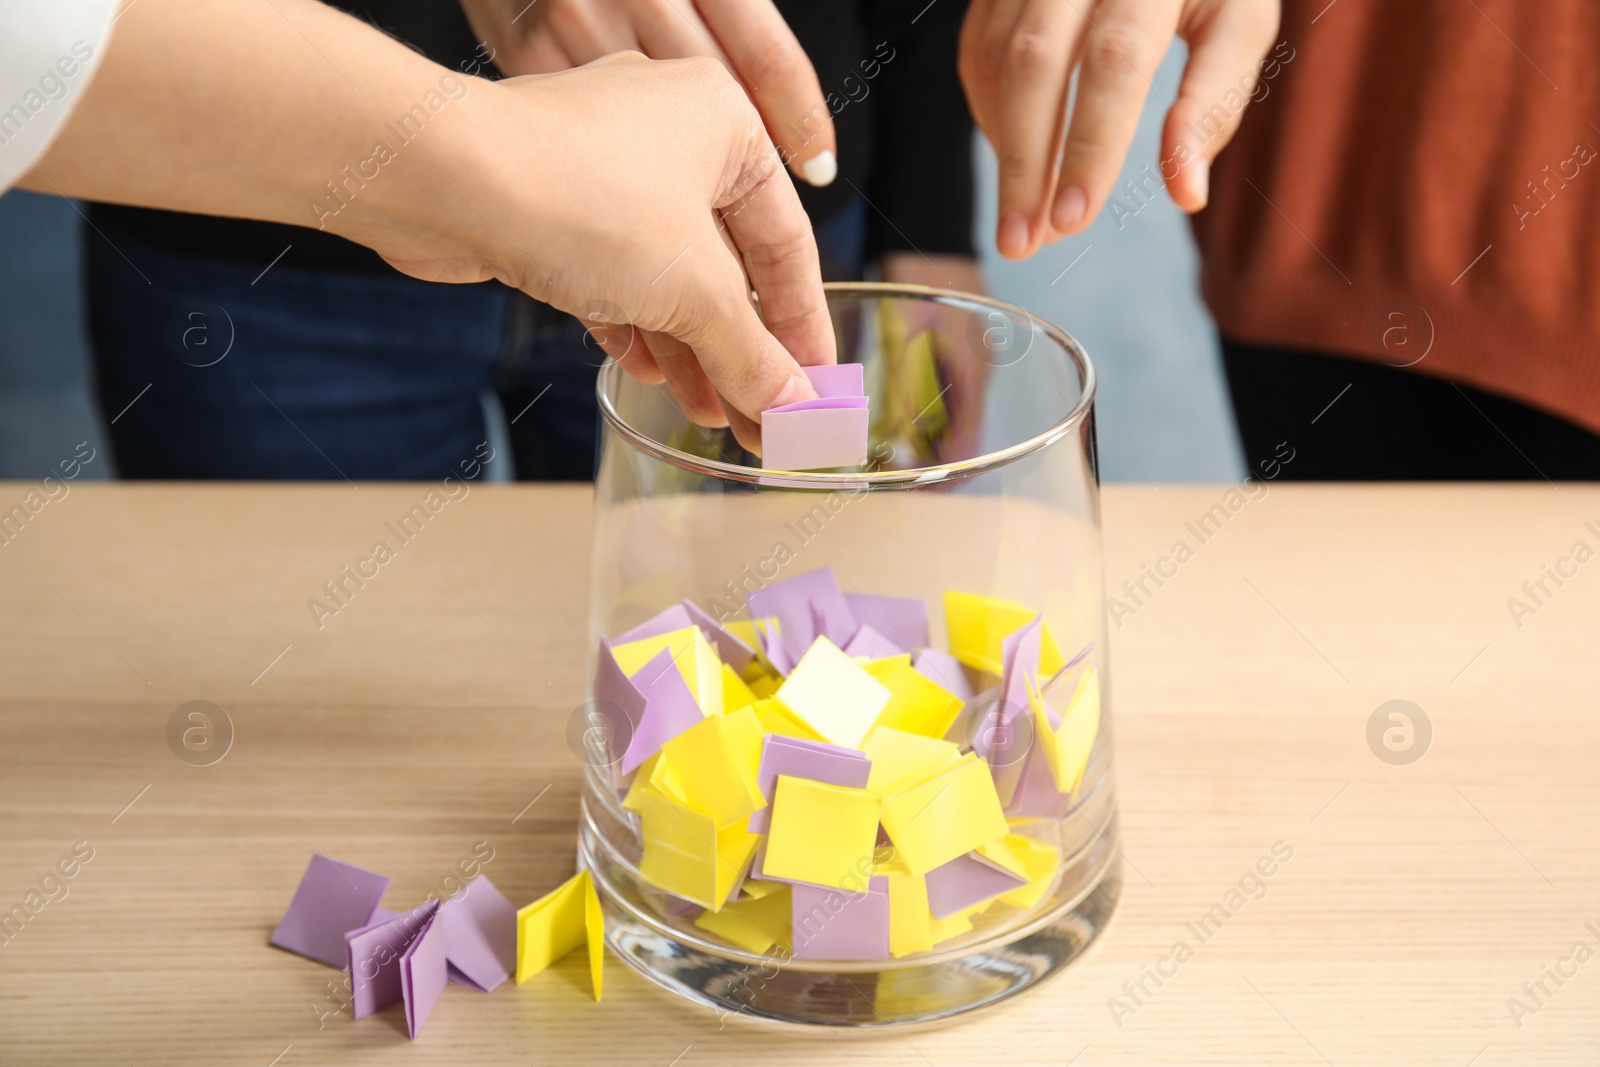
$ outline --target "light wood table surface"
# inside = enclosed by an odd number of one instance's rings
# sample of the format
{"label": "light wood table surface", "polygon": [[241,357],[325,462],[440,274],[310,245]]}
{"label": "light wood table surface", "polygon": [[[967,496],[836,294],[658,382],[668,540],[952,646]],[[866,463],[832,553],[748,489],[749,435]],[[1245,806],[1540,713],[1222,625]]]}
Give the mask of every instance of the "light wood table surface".
{"label": "light wood table surface", "polygon": [[[668,997],[612,959],[604,1003],[591,1002],[582,958],[489,996],[448,990],[418,1042],[407,1041],[399,1009],[357,1023],[313,1011],[335,972],[266,945],[312,849],[392,876],[391,907],[417,901],[482,840],[494,850],[486,872],[519,905],[552,887],[572,869],[580,769],[563,740],[568,713],[583,697],[590,518],[587,488],[478,487],[445,509],[320,630],[305,603],[426,492],[426,486],[182,487],[76,484],[0,549],[0,913],[14,907],[81,841],[94,856],[0,951],[0,1064],[630,1064],[1106,1065],[1111,1064],[1593,1064],[1600,1056],[1600,962],[1570,956],[1577,941],[1600,952],[1600,565],[1587,561],[1518,625],[1506,603],[1581,540],[1600,550],[1600,492],[1580,487],[1278,487],[1242,508],[1111,635],[1112,677],[1126,878],[1121,907],[1106,936],[1068,973],[988,1014],[939,1030],[829,1041],[750,1030]],[[1164,555],[1226,487],[1109,487],[1104,494],[1108,581],[1113,590]],[[230,751],[207,768],[180,763],[165,740],[173,709],[195,698],[220,704],[235,727]],[[1367,746],[1368,717],[1391,699],[1415,701],[1433,725],[1427,755],[1405,766],[1383,763]],[[1294,855],[1203,945],[1188,929],[1281,841]],[[1126,990],[1183,939],[1194,953],[1137,1000]],[[0,511],[29,490],[0,483]]]}

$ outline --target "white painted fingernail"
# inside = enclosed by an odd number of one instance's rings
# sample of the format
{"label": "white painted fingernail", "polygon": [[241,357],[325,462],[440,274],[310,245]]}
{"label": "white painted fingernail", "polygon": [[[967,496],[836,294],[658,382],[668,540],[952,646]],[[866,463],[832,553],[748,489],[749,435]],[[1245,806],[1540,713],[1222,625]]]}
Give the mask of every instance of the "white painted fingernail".
{"label": "white painted fingernail", "polygon": [[823,187],[832,183],[837,175],[837,164],[835,154],[830,150],[824,150],[805,162],[801,168],[804,179],[810,184],[817,187]]}

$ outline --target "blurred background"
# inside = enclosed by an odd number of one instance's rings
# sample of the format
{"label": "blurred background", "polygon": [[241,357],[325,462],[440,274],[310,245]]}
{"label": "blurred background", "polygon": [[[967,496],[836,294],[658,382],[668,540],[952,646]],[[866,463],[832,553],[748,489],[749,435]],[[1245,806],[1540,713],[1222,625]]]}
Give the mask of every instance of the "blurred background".
{"label": "blurred background", "polygon": [[[978,136],[978,242],[990,291],[1066,328],[1085,345],[1102,375],[1098,407],[1102,476],[1106,481],[1163,482],[1224,482],[1242,479],[1244,468],[1228,405],[1214,328],[1197,292],[1197,262],[1186,219],[1164,195],[1128,213],[1104,211],[1091,228],[1019,264],[1002,260],[993,252],[995,167],[988,145]],[[107,458],[102,423],[90,399],[81,269],[83,240],[99,240],[71,202],[15,190],[0,198],[0,478],[36,480],[86,439]],[[1130,177],[1157,159],[1161,119],[1175,94],[1185,55],[1181,43],[1175,43],[1158,75],[1123,176]],[[102,478],[115,474],[113,463],[86,465],[83,477]],[[490,480],[506,478],[505,464],[490,464]]]}

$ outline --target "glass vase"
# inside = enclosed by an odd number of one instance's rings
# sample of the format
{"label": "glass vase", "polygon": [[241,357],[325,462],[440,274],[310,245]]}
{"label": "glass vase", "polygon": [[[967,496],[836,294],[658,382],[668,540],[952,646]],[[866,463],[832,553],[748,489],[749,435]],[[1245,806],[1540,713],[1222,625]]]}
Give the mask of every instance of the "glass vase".
{"label": "glass vase", "polygon": [[[1062,329],[996,300],[916,287],[863,283],[827,287],[841,363],[862,363],[869,408],[868,462],[855,468],[803,472],[766,470],[725,431],[691,425],[664,387],[639,383],[608,362],[598,377],[604,436],[597,479],[590,634],[591,693],[573,746],[587,763],[579,857],[596,879],[611,950],[647,978],[726,1017],[756,1022],[867,1029],[928,1023],[1002,1001],[1064,968],[1103,931],[1120,893],[1093,410],[1095,374],[1086,352]],[[688,689],[698,705],[673,724],[650,682]],[[836,877],[825,856],[860,857]]]}

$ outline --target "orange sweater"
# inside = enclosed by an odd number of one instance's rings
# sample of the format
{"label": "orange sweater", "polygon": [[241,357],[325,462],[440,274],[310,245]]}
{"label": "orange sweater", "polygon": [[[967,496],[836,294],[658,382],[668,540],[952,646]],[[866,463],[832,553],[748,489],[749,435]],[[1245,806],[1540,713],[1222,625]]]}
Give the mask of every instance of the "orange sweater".
{"label": "orange sweater", "polygon": [[1600,432],[1600,136],[1600,5],[1591,0],[1286,0],[1276,76],[1259,85],[1235,141],[1215,163],[1210,206],[1194,222],[1203,258],[1203,291],[1222,332],[1233,340],[1380,360],[1507,395]]}

